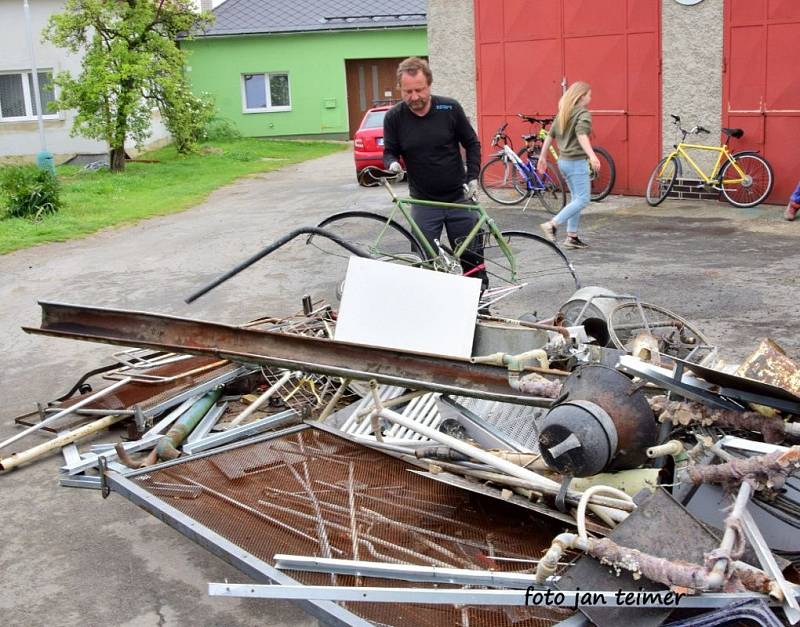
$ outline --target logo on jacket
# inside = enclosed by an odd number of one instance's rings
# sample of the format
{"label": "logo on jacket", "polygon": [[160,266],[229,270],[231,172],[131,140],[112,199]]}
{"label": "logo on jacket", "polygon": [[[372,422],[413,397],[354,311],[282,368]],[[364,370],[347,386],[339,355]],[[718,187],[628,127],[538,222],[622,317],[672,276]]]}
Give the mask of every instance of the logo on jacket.
{"label": "logo on jacket", "polygon": [[451,110],[453,109],[453,105],[447,104],[439,104],[435,106],[436,111],[437,110]]}

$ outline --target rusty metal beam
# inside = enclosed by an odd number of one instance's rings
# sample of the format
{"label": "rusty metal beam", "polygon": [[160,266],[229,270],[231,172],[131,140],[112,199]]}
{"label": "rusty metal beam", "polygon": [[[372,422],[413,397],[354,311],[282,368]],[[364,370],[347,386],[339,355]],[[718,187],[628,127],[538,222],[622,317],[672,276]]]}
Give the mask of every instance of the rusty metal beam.
{"label": "rusty metal beam", "polygon": [[382,383],[417,389],[544,407],[552,405],[552,399],[523,394],[508,387],[506,368],[483,364],[473,364],[465,360],[337,342],[332,340],[285,334],[151,313],[40,301],[42,320],[40,328],[22,327],[29,333],[83,340],[133,347],[143,347],[197,355],[210,355],[239,362],[259,364],[361,380],[374,379]]}

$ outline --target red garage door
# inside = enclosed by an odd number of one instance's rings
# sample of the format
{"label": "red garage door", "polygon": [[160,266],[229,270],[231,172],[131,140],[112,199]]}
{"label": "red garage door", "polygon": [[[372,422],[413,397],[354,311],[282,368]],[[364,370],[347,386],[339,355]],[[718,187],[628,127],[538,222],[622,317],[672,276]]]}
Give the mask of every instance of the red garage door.
{"label": "red garage door", "polygon": [[776,181],[773,192],[767,202],[785,203],[800,176],[800,151],[796,148],[800,135],[800,83],[798,79],[797,60],[800,47],[800,2],[796,0],[729,0],[725,2],[724,22],[725,33],[723,97],[723,118],[725,125],[743,128],[746,135],[740,140],[734,140],[736,149],[746,148],[760,150],[773,166]]}
{"label": "red garage door", "polygon": [[475,0],[477,77],[478,83],[478,127],[486,156],[492,136],[499,125],[507,120],[516,145],[521,134],[529,128],[516,117],[516,113],[554,115],[563,84],[585,79],[593,88],[592,110],[594,123],[595,142],[611,151],[617,166],[616,193],[643,194],[650,171],[660,156],[660,0]]}

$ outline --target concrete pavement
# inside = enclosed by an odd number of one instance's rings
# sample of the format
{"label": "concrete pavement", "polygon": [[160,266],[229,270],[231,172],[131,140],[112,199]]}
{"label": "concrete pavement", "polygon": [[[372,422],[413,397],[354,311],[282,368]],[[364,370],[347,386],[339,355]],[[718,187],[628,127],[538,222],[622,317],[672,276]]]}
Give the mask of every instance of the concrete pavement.
{"label": "concrete pavement", "polygon": [[[351,153],[345,152],[241,181],[213,193],[206,202],[181,214],[148,220],[131,227],[108,230],[84,239],[42,246],[0,257],[0,339],[5,350],[0,355],[0,440],[15,434],[12,417],[32,408],[35,400],[47,400],[64,393],[83,372],[106,362],[112,347],[25,335],[18,327],[38,324],[37,299],[130,308],[235,323],[265,314],[280,315],[296,310],[303,292],[314,294],[333,270],[316,262],[309,248],[298,242],[268,258],[191,305],[183,304],[183,297],[297,225],[314,224],[324,215],[350,208],[377,210],[390,206],[384,190],[356,187]],[[58,454],[0,477],[0,566],[5,584],[0,590],[0,614],[7,625],[312,625],[316,622],[287,603],[208,598],[205,583],[220,580],[244,581],[244,576],[115,494],[104,502],[97,491],[58,488],[55,476],[62,459]],[[586,210],[581,232],[592,248],[570,253],[584,285],[602,285],[666,307],[692,321],[734,362],[752,350],[766,334],[776,339],[794,358],[800,358],[800,341],[796,324],[798,224],[781,220],[782,207],[768,206],[743,211],[725,204],[670,201],[653,210],[640,198],[612,197]],[[543,213],[503,207],[491,211],[502,227],[537,231]]]}

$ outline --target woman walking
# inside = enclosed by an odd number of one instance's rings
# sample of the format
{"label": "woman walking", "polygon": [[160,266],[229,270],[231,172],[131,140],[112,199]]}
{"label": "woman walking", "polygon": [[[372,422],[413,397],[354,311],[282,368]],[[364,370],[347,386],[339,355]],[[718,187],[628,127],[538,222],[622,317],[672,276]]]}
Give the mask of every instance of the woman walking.
{"label": "woman walking", "polygon": [[593,149],[589,137],[591,130],[591,115],[587,108],[591,98],[591,88],[589,84],[579,81],[571,85],[559,100],[558,112],[548,135],[543,144],[537,164],[538,173],[543,175],[547,167],[546,156],[553,139],[558,145],[559,153],[558,166],[567,182],[571,195],[571,200],[555,217],[539,226],[548,238],[555,243],[558,227],[566,223],[567,237],[563,243],[564,247],[577,249],[589,246],[578,237],[578,230],[581,211],[590,200],[591,186],[589,164],[596,173],[600,170],[600,162]]}

